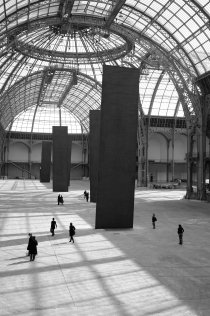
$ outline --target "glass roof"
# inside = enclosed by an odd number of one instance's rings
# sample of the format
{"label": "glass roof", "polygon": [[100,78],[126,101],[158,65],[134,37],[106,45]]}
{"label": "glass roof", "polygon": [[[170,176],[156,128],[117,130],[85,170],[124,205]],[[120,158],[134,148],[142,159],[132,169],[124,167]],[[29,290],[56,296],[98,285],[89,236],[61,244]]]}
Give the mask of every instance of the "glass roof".
{"label": "glass roof", "polygon": [[[78,134],[82,133],[81,126],[80,122],[71,114],[66,109],[62,108],[60,113],[60,109],[54,106],[46,107],[40,107],[36,110],[35,106],[29,108],[25,111],[23,111],[19,114],[17,116],[15,120],[12,125],[12,130],[15,131],[36,132],[37,133],[52,133],[52,126],[68,126],[68,133]],[[35,118],[34,119],[34,114],[36,112]]]}
{"label": "glass roof", "polygon": [[210,35],[210,2],[206,0],[194,0],[190,1],[176,0],[125,0],[107,1],[76,0],[72,1],[64,0],[5,0],[0,2],[0,81],[1,125],[8,130],[37,131],[44,132],[53,124],[70,125],[74,121],[75,126],[71,131],[78,130],[79,123],[86,132],[89,127],[89,109],[100,109],[102,73],[104,64],[116,66],[140,68],[141,73],[139,82],[140,102],[144,114],[151,116],[183,117],[184,113],[187,118],[198,113],[197,105],[192,95],[199,92],[194,84],[196,78],[210,71],[210,47],[209,43]]}

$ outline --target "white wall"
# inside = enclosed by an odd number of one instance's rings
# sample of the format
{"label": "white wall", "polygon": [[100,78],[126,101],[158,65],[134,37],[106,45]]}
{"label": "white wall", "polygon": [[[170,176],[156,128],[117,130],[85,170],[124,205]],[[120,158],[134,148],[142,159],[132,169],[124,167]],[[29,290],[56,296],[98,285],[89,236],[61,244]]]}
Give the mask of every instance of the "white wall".
{"label": "white wall", "polygon": [[82,162],[82,148],[81,144],[73,143],[72,142],[71,157],[71,162],[74,163]]}
{"label": "white wall", "polygon": [[162,135],[158,134],[153,134],[149,136],[148,153],[148,159],[150,160],[154,160],[158,162],[162,160],[165,161],[166,161],[167,157],[167,147],[166,140]]}
{"label": "white wall", "polygon": [[[154,181],[166,181],[166,164],[167,158],[167,142],[164,136],[160,134],[149,134],[148,155],[148,161],[154,161],[153,166],[150,162],[149,169],[149,174],[153,174]],[[175,167],[175,178],[186,178],[186,162],[185,157],[187,150],[187,139],[185,135],[176,134],[175,137],[174,151]],[[10,140],[8,160],[15,162],[19,162],[28,163],[29,157],[30,140]],[[41,162],[41,158],[42,142],[40,141],[33,140],[31,155],[31,162],[35,165],[31,167],[35,174],[37,178],[39,174],[39,166]],[[78,164],[82,162],[82,145],[81,140],[77,142],[72,142],[71,159],[72,164]],[[169,162],[172,158],[171,142],[169,144]],[[72,177],[74,172],[76,178],[78,171],[81,175],[81,171],[77,168],[74,170],[72,170]],[[207,138],[207,153],[207,157],[209,154],[209,142]],[[195,139],[194,153],[197,149],[196,140]],[[171,178],[171,171],[169,171],[169,175]],[[15,168],[11,167],[11,171],[13,175],[12,170]],[[88,154],[87,152],[86,156],[87,158]],[[16,170],[15,172],[20,172]],[[6,156],[7,159],[7,153]]]}
{"label": "white wall", "polygon": [[29,152],[29,148],[26,143],[20,142],[11,142],[9,146],[9,153],[7,159],[12,161],[15,162],[28,162]]}
{"label": "white wall", "polygon": [[32,144],[31,153],[31,162],[41,162],[41,155],[42,147],[42,143],[40,142],[41,143],[36,143]]}
{"label": "white wall", "polygon": [[[187,160],[185,160],[187,149],[187,137],[184,135],[176,134],[174,140],[174,160],[178,162],[184,162]],[[172,157],[172,144],[170,140],[169,151],[169,158],[171,161]]]}
{"label": "white wall", "polygon": [[[9,145],[9,154],[10,155],[6,156],[8,160],[10,160],[14,162],[28,162],[29,160],[29,150],[30,146],[29,145],[29,141],[11,141]],[[81,142],[72,142],[71,158],[71,162],[74,163],[78,163],[82,162],[82,147]],[[31,162],[40,163],[41,163],[42,142],[38,141],[33,141],[33,143],[31,149]]]}

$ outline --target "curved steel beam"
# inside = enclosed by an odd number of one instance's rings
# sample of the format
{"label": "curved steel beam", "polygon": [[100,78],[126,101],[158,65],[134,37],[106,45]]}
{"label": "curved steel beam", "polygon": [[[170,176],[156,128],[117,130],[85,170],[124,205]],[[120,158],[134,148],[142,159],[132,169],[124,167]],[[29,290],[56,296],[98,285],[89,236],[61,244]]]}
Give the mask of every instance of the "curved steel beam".
{"label": "curved steel beam", "polygon": [[[75,69],[64,68],[54,67],[49,66],[51,67],[46,67],[45,69],[41,71],[37,71],[23,78],[22,78],[15,83],[12,87],[7,90],[7,92],[10,92],[11,88],[13,90],[14,88],[22,82],[26,81],[31,78],[33,78],[33,77],[43,73],[43,71],[47,70],[57,72],[67,72],[71,73],[75,72]],[[87,82],[90,86],[92,82],[92,85],[96,87],[97,85],[100,89],[102,86],[102,84],[88,75],[78,71],[77,74],[79,76],[84,77],[84,79],[87,79],[86,84]],[[1,98],[2,100],[4,96],[4,93]]]}
{"label": "curved steel beam", "polygon": [[9,81],[11,80],[12,76],[15,76],[15,73],[18,69],[21,64],[22,66],[22,61],[23,63],[24,59],[26,59],[26,56],[21,56],[23,57],[19,60],[17,64],[13,69],[8,77],[5,81],[1,89],[0,90],[0,95],[3,93]]}
{"label": "curved steel beam", "polygon": [[[45,82],[45,78],[48,71],[48,70],[53,71],[54,71],[54,76],[56,76],[56,71],[57,71],[59,75],[59,72],[75,73],[75,70],[68,69],[64,70],[63,68],[54,68],[51,67],[47,68],[43,71],[39,71],[19,80],[19,81],[15,83],[12,87],[3,94],[0,100],[2,105],[6,104],[8,101],[11,113],[11,118],[12,119],[8,120],[8,124],[14,117],[12,110],[13,106],[10,102],[10,93],[14,94],[14,90],[22,83],[27,82],[31,79],[32,81],[37,79],[38,76],[42,77],[42,81],[40,87],[38,99],[36,109],[34,114],[32,128],[31,127],[31,132],[33,132],[33,128],[35,119],[35,117],[38,107],[40,104],[42,97],[42,92],[44,88]],[[100,88],[101,90],[101,84],[92,79],[90,76],[78,72],[77,76],[84,84],[89,86],[90,88],[87,93],[85,93],[80,101],[87,97],[90,92],[90,91],[95,90],[93,89],[98,90],[98,93],[101,93]],[[67,94],[67,90],[65,90],[63,94],[63,99],[62,99],[62,96],[58,104],[62,105],[60,103],[61,99],[63,100],[66,98]],[[75,108],[77,107],[79,103],[75,106]],[[73,110],[70,111],[73,113]]]}
{"label": "curved steel beam", "polygon": [[105,27],[109,28],[112,23],[123,6],[125,4],[126,0],[117,0],[117,2],[114,7],[110,15],[106,21],[105,26]]}
{"label": "curved steel beam", "polygon": [[[134,43],[137,39],[141,40],[142,37],[145,40],[153,43],[153,46],[157,47],[160,51],[164,51],[165,54],[168,55],[171,53],[167,51],[157,43],[146,37],[136,30],[124,25],[118,25],[117,23],[113,23],[110,27],[110,31],[111,31],[127,40],[131,43]],[[94,26],[102,27],[103,29],[105,23],[103,19],[100,18],[90,17],[80,15],[80,16],[71,16],[71,22],[73,23]],[[61,19],[57,17],[51,17],[43,19],[30,22],[30,28],[35,30],[35,29],[47,24],[50,25],[59,24],[61,21]],[[26,23],[22,24],[10,31],[11,35],[19,34],[24,31],[28,30],[28,23],[24,22]],[[189,55],[187,57],[191,66],[197,74],[197,70],[191,60],[189,60]],[[189,72],[189,68],[185,67],[178,59],[177,61],[182,68]],[[166,30],[164,30],[168,35],[172,38],[171,34]],[[174,39],[173,39],[176,44],[180,44]],[[159,25],[159,29],[163,29],[161,25]],[[152,18],[146,15],[146,17],[151,19]],[[176,59],[171,55],[170,58]],[[141,11],[135,10],[139,13]],[[135,9],[131,7],[133,11]],[[15,44],[15,39],[13,39],[13,40]],[[131,47],[128,48],[131,49]],[[128,50],[126,53],[127,54]],[[39,57],[41,60],[40,56]]]}
{"label": "curved steel beam", "polygon": [[[31,46],[27,44],[18,40],[17,40],[16,36],[22,33],[22,32],[26,32],[36,30],[40,28],[51,26],[60,25],[61,23],[69,25],[70,24],[82,25],[88,27],[97,27],[102,29],[106,29],[104,20],[102,18],[98,18],[89,16],[76,15],[78,16],[73,16],[69,19],[61,19],[57,16],[47,17],[29,21],[26,21],[20,25],[17,26],[10,30],[5,33],[5,36],[10,39],[9,42],[10,46],[15,48],[20,49],[24,47],[29,50],[31,48],[36,49],[32,44]],[[112,28],[112,32],[119,36],[123,38],[126,43],[127,44],[121,45],[113,50],[112,55],[114,52],[117,48],[122,53],[125,49],[126,53],[132,49],[133,43],[133,38],[132,33],[126,31],[120,26],[116,25]],[[71,58],[74,57],[74,53],[68,53]],[[37,48],[37,51],[38,50],[42,51],[42,49]],[[46,50],[49,55],[50,50]],[[81,52],[81,58],[84,56]],[[117,56],[120,54],[117,52]],[[64,53],[60,53],[59,56]],[[57,52],[52,52],[55,54]]]}

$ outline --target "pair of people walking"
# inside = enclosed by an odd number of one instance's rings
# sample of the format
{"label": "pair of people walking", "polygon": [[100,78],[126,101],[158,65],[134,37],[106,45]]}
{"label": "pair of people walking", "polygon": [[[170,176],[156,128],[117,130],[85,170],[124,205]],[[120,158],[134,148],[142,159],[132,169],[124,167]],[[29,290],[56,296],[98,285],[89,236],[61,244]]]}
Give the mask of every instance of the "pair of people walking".
{"label": "pair of people walking", "polygon": [[[179,224],[178,227],[177,232],[179,240],[179,244],[182,245],[183,243],[183,236],[184,230],[181,224]],[[153,229],[157,228],[156,227],[156,225],[157,219],[155,214],[153,214],[152,217],[152,221]]]}
{"label": "pair of people walking", "polygon": [[[70,222],[69,231],[69,236],[70,238],[69,242],[73,241],[72,242],[74,243],[74,237],[73,237],[75,234],[75,230],[76,230],[74,225],[71,223]],[[55,228],[57,228],[57,224],[54,218],[53,218],[51,222],[51,226],[50,231],[52,234],[53,237],[55,233],[54,232]]]}
{"label": "pair of people walking", "polygon": [[89,191],[88,193],[85,189],[84,193],[84,197],[88,203],[89,197]]}
{"label": "pair of people walking", "polygon": [[60,204],[63,205],[64,204],[64,200],[62,195],[59,194],[57,200],[59,206]]}
{"label": "pair of people walking", "polygon": [[28,250],[28,254],[30,257],[30,261],[34,261],[37,254],[37,249],[38,243],[35,236],[31,236],[33,235],[30,233],[29,234],[29,239],[27,249]]}

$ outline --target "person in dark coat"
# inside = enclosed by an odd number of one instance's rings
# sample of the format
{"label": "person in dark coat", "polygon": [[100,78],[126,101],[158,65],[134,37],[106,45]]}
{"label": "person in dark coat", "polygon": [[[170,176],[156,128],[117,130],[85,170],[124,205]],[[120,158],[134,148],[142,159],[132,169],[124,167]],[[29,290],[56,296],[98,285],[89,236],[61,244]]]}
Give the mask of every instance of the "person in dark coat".
{"label": "person in dark coat", "polygon": [[61,194],[60,199],[60,203],[63,205],[64,202],[63,197]]}
{"label": "person in dark coat", "polygon": [[61,197],[59,193],[57,200],[58,204],[59,205],[61,201]]}
{"label": "person in dark coat", "polygon": [[153,229],[157,228],[156,227],[155,224],[157,220],[157,219],[154,213],[152,217],[152,221]]}
{"label": "person in dark coat", "polygon": [[51,226],[50,231],[52,234],[53,237],[54,235],[54,231],[56,227],[57,229],[57,224],[55,220],[54,221],[54,217],[51,222]]}
{"label": "person in dark coat", "polygon": [[87,191],[85,189],[84,194],[84,199],[86,199],[86,197]]}
{"label": "person in dark coat", "polygon": [[28,251],[27,256],[31,255],[29,253],[30,242],[32,241],[32,233],[29,233],[28,235],[29,237],[27,249]]}
{"label": "person in dark coat", "polygon": [[75,228],[72,223],[70,223],[69,230],[69,234],[70,238],[69,242],[73,241],[74,244],[74,238],[73,237],[75,234]]}
{"label": "person in dark coat", "polygon": [[36,236],[31,236],[31,240],[29,244],[29,249],[30,261],[34,261],[37,254],[37,247],[38,243],[35,237]]}
{"label": "person in dark coat", "polygon": [[183,243],[183,235],[184,231],[183,227],[179,224],[177,232],[179,237],[179,244],[182,245]]}
{"label": "person in dark coat", "polygon": [[86,197],[85,195],[86,198],[87,203],[89,199],[89,192],[86,192]]}

